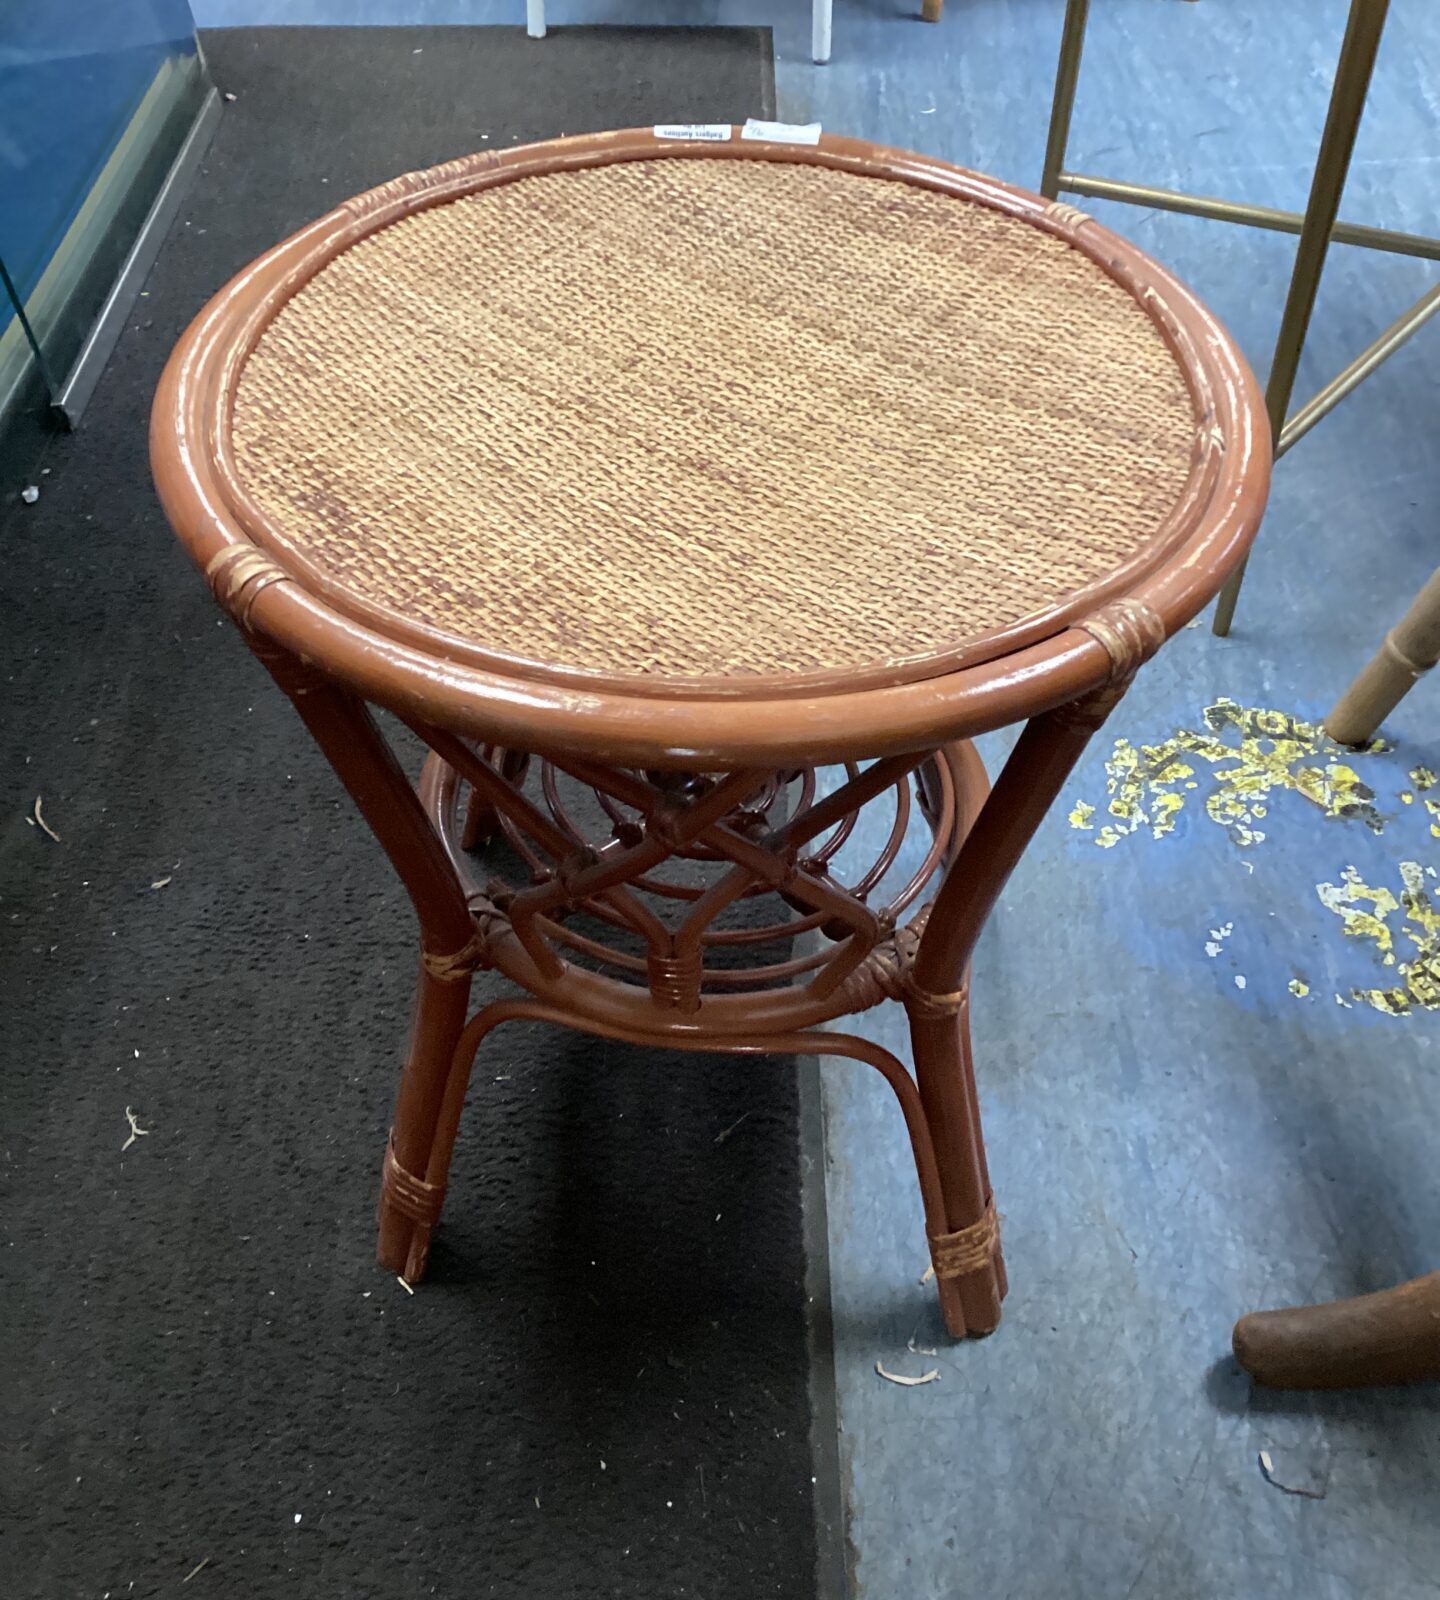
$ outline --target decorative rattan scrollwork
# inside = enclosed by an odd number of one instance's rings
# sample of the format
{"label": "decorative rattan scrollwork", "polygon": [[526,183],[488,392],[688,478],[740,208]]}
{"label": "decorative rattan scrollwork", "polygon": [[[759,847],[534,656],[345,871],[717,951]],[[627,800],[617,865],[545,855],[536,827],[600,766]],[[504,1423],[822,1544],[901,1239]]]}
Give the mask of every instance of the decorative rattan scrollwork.
{"label": "decorative rattan scrollwork", "polygon": [[[426,967],[436,976],[457,977],[488,964],[493,928],[508,926],[542,974],[554,978],[568,965],[580,965],[628,987],[643,988],[660,1011],[695,1012],[706,994],[805,985],[817,996],[843,994],[845,1010],[903,996],[925,912],[921,906],[906,927],[896,925],[918,902],[956,840],[956,797],[953,777],[945,761],[917,755],[831,770],[747,771],[705,776],[617,770],[577,761],[535,760],[417,728],[464,780],[452,832],[463,846],[489,836],[509,850],[491,850],[483,883],[473,854],[460,857],[477,932],[462,950],[426,954]],[[879,852],[859,862],[849,850],[860,808],[889,792],[894,818]],[[932,831],[928,845],[907,873],[900,862],[916,795]]]}

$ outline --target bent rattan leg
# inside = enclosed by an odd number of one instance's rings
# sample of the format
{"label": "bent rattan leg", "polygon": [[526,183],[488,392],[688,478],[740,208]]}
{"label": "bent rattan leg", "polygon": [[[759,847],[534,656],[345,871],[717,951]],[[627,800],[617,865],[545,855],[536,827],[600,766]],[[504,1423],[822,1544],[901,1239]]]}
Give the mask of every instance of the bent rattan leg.
{"label": "bent rattan leg", "polygon": [[[461,838],[462,847],[467,850],[476,849],[494,836],[500,829],[499,815],[479,789],[472,788],[469,793]],[[523,783],[530,759],[526,752],[506,751],[499,758],[499,772],[507,781],[518,784]]]}
{"label": "bent rattan leg", "polygon": [[452,1063],[466,1023],[470,988],[469,977],[440,979],[422,966],[408,1048],[385,1154],[378,1212],[377,1258],[381,1265],[414,1283],[423,1275],[430,1242],[443,1203],[444,1171],[437,1186],[431,1179],[432,1157]]}
{"label": "bent rattan leg", "polygon": [[[509,1020],[536,1020],[630,1042],[673,1047],[701,1053],[774,1053],[839,1056],[859,1061],[878,1070],[890,1086],[900,1106],[911,1145],[928,1233],[932,1240],[943,1234],[946,1226],[945,1198],[930,1128],[917,1086],[899,1059],[879,1045],[850,1034],[818,1030],[771,1034],[722,1042],[714,1039],[689,1043],[674,1039],[647,1039],[603,1026],[524,995],[492,1001],[466,1023],[453,1050],[432,1132],[422,1182],[409,1184],[426,1196],[426,1219],[415,1218],[403,1275],[408,1283],[418,1282],[425,1269],[430,1244],[444,1198],[446,1180],[476,1054],[488,1033]],[[937,1287],[947,1329],[957,1337],[987,1330],[966,1321],[960,1289],[954,1279],[940,1276]]]}
{"label": "bent rattan leg", "polygon": [[998,1325],[1006,1281],[986,1160],[968,1034],[968,971],[975,944],[1011,870],[1087,743],[1123,693],[1133,665],[1121,659],[1116,681],[1083,699],[1030,720],[963,841],[933,907],[917,952],[907,1001],[918,1085],[940,1169],[946,1213],[943,1229],[931,1236],[937,1278],[951,1282],[964,1331],[986,1333]]}
{"label": "bent rattan leg", "polygon": [[405,1273],[417,1230],[433,1228],[434,1219],[424,1176],[450,1060],[465,1023],[470,985],[468,970],[454,961],[475,932],[463,890],[414,789],[366,705],[355,696],[317,677],[303,662],[269,640],[251,636],[251,647],[292,701],[303,722],[353,798],[406,887],[419,921],[423,956],[409,1045],[384,1166],[376,1253],[383,1266]]}
{"label": "bent rattan leg", "polygon": [[[874,1067],[885,1078],[899,1102],[910,1141],[933,1260],[936,1240],[944,1237],[948,1229],[946,1195],[931,1124],[916,1083],[899,1059],[879,1045],[854,1035],[824,1031],[811,1031],[777,1038],[773,1046],[800,1053],[844,1056]],[[969,1319],[961,1283],[954,1274],[936,1270],[937,1293],[946,1329],[955,1338],[992,1331],[995,1321],[983,1327],[984,1318]],[[983,1309],[984,1301],[973,1293],[971,1297],[977,1314]]]}
{"label": "bent rattan leg", "polygon": [[958,1009],[941,1015],[915,1004],[907,1004],[918,1089],[938,1170],[944,1207],[943,1226],[929,1230],[931,1254],[948,1329],[956,1335],[985,1335],[998,1327],[1005,1284],[996,1217],[986,1163],[965,1018]]}
{"label": "bent rattan leg", "polygon": [[[427,1268],[431,1242],[443,1205],[449,1170],[469,1082],[478,1050],[488,1034],[505,1021],[520,1019],[539,1020],[574,1025],[568,1014],[524,997],[511,997],[495,1001],[483,1008],[461,1028],[446,1057],[438,1103],[419,1187],[425,1198],[425,1217],[416,1219],[402,1273],[408,1283],[419,1282]],[[392,1168],[387,1154],[387,1178]]]}

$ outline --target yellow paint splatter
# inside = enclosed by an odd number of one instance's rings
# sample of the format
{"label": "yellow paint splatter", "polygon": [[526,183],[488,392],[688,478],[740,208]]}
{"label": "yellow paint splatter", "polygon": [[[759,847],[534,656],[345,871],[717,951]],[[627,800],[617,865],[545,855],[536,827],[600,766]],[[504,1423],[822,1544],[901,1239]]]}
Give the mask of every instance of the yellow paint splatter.
{"label": "yellow paint splatter", "polygon": [[[1279,796],[1292,792],[1329,819],[1358,821],[1377,835],[1385,829],[1372,789],[1359,775],[1365,759],[1392,748],[1380,740],[1357,752],[1338,746],[1320,728],[1282,711],[1220,699],[1204,709],[1202,728],[1177,730],[1170,738],[1151,746],[1117,738],[1107,763],[1103,826],[1096,828],[1097,806],[1079,800],[1070,813],[1071,826],[1092,833],[1095,844],[1108,850],[1130,835],[1147,830],[1157,839],[1174,832],[1190,792],[1200,792],[1206,816],[1243,849],[1263,842]],[[1440,913],[1425,882],[1437,869],[1409,861],[1399,863],[1400,889],[1366,883],[1353,865],[1345,868],[1338,883],[1317,883],[1317,898],[1340,921],[1347,939],[1368,945],[1392,984],[1334,993],[1336,1004],[1348,1010],[1359,1004],[1396,1017],[1418,1009],[1440,1009]],[[1420,795],[1433,839],[1440,839],[1440,775],[1419,765],[1408,772],[1412,787],[1398,791],[1399,803],[1410,807]],[[1287,983],[1292,997],[1311,997],[1310,983],[1297,976]],[[1218,956],[1221,946],[1212,937],[1206,953]]]}
{"label": "yellow paint splatter", "polygon": [[[1342,873],[1342,884],[1322,883],[1316,885],[1317,895],[1323,905],[1342,918],[1345,933],[1351,937],[1372,942],[1387,965],[1394,965],[1393,937],[1386,918],[1400,906],[1395,895],[1387,888],[1373,888],[1365,884],[1354,866],[1347,866]],[[1372,907],[1368,912],[1362,908],[1366,902]]]}
{"label": "yellow paint splatter", "polygon": [[[1373,803],[1375,796],[1346,758],[1350,755],[1326,736],[1321,728],[1279,710],[1246,707],[1222,698],[1203,710],[1204,731],[1181,729],[1161,744],[1136,746],[1126,739],[1117,739],[1106,765],[1107,812],[1114,820],[1096,831],[1095,844],[1111,849],[1124,837],[1147,828],[1156,839],[1174,831],[1188,792],[1196,789],[1196,763],[1208,763],[1214,787],[1205,800],[1205,814],[1243,848],[1262,842],[1267,835],[1258,824],[1268,817],[1272,794],[1292,790],[1331,818],[1356,818],[1378,833],[1384,824]],[[1079,823],[1071,812],[1072,825],[1086,827],[1093,807]]]}
{"label": "yellow paint splatter", "polygon": [[1436,819],[1440,819],[1440,801],[1426,797],[1423,803],[1432,820],[1430,824],[1430,833],[1432,837],[1440,838],[1440,825]]}
{"label": "yellow paint splatter", "polygon": [[[1398,901],[1390,889],[1365,886],[1353,868],[1346,868],[1344,890],[1326,884],[1316,886],[1322,902],[1344,919],[1346,933],[1371,940],[1387,965],[1394,964],[1393,937],[1386,919],[1393,911],[1404,908],[1402,933],[1413,947],[1412,958],[1398,961],[1399,983],[1385,988],[1353,988],[1350,998],[1389,1015],[1405,1015],[1417,1007],[1429,1010],[1440,1008],[1440,915],[1425,884],[1425,870],[1418,862],[1404,861],[1398,865],[1402,886]],[[1357,910],[1357,902],[1368,901],[1374,908],[1373,914]],[[1324,891],[1336,891],[1329,898]],[[1348,1003],[1337,995],[1340,1004]]]}

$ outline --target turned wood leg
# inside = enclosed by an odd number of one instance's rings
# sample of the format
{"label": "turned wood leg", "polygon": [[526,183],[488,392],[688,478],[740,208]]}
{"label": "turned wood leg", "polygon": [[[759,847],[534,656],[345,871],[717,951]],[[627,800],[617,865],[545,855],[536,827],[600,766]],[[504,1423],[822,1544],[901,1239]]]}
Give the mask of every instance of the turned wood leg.
{"label": "turned wood leg", "polygon": [[1236,1323],[1232,1343],[1237,1361],[1258,1381],[1272,1387],[1291,1389],[1335,1389],[1440,1379],[1440,1271],[1387,1290],[1323,1304],[1248,1314]]}
{"label": "turned wood leg", "polygon": [[1380,725],[1413,685],[1440,660],[1440,568],[1424,584],[1402,620],[1387,633],[1379,650],[1338,701],[1325,720],[1325,730],[1339,743],[1358,746],[1370,742]]}
{"label": "turned wood leg", "polygon": [[408,1048],[385,1155],[378,1212],[377,1258],[382,1266],[415,1283],[424,1273],[431,1238],[443,1204],[445,1172],[433,1179],[431,1159],[446,1087],[459,1040],[465,1028],[470,989],[470,978],[439,979],[422,966]]}

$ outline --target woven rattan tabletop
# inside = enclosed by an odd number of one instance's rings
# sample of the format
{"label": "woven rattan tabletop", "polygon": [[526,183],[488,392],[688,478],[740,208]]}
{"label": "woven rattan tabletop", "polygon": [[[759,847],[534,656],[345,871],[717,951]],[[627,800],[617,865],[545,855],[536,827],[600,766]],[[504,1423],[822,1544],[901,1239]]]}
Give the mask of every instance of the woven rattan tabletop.
{"label": "woven rattan tabletop", "polygon": [[236,380],[230,426],[233,472],[269,553],[329,603],[443,654],[469,652],[652,691],[665,682],[920,678],[1058,628],[1090,599],[1160,559],[1206,453],[1203,398],[1144,294],[1084,247],[1083,219],[1063,206],[1037,218],[891,178],[797,160],[725,159],[640,159],[526,176],[415,211],[361,234],[294,290],[260,333]]}

